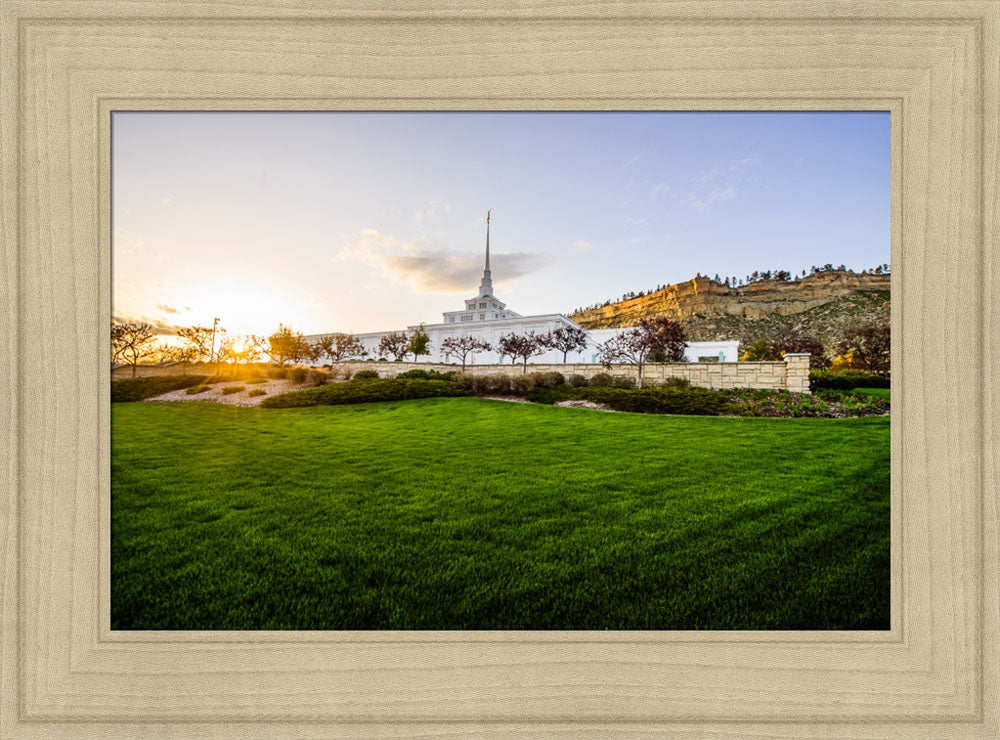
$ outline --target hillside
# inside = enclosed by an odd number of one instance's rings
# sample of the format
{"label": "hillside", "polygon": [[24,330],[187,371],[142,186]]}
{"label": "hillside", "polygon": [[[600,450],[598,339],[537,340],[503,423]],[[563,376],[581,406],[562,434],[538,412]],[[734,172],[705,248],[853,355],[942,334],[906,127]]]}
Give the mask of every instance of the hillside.
{"label": "hillside", "polygon": [[761,338],[776,340],[789,334],[811,335],[822,341],[829,351],[842,336],[846,327],[855,323],[888,322],[890,307],[889,293],[891,276],[834,271],[816,273],[797,280],[762,280],[737,288],[728,287],[703,276],[634,298],[573,314],[568,317],[587,329],[636,325],[642,318],[664,315],[681,321],[692,341],[738,339],[745,345]]}

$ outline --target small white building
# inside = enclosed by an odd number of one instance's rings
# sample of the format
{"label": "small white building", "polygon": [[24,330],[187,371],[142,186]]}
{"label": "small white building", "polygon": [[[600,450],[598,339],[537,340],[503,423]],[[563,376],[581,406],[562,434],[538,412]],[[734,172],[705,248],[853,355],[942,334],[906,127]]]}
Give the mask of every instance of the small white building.
{"label": "small white building", "polygon": [[[418,359],[429,362],[447,362],[441,351],[442,341],[447,338],[472,335],[494,346],[503,335],[511,333],[524,334],[531,332],[545,334],[559,327],[581,327],[563,315],[558,313],[527,316],[523,316],[508,308],[493,292],[490,264],[489,241],[489,217],[488,213],[484,272],[477,295],[465,300],[465,307],[460,310],[444,312],[442,322],[423,326],[429,338],[430,354]],[[736,362],[738,358],[738,340],[717,342],[688,342],[685,354],[689,362]],[[598,363],[598,345],[617,334],[628,331],[627,327],[589,330],[587,347],[582,352],[571,352],[566,358],[567,363]],[[397,330],[356,334],[363,344],[369,358],[380,358],[379,344],[383,336]],[[496,350],[470,354],[467,364],[510,364],[510,357],[502,358]],[[529,360],[529,364],[551,364],[564,362],[561,351],[551,350]],[[322,335],[310,335],[303,338],[313,343]],[[407,332],[412,332],[418,325],[407,326]]]}

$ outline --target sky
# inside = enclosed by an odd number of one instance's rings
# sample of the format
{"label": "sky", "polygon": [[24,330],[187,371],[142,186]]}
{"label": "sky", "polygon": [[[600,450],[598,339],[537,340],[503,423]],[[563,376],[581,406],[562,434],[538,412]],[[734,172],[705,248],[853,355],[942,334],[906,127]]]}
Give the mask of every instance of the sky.
{"label": "sky", "polygon": [[785,269],[795,274],[826,262],[859,270],[890,262],[890,129],[888,112],[728,113],[622,112],[600,113],[250,113],[118,112],[112,122],[113,316],[147,320],[169,334],[174,326],[211,325],[215,316],[230,333],[269,334],[281,323],[305,333],[382,331],[441,321],[441,312],[460,309],[476,293],[483,267],[487,209],[491,209],[491,265],[496,296],[521,315],[559,313],[701,275],[743,277],[756,270]]}

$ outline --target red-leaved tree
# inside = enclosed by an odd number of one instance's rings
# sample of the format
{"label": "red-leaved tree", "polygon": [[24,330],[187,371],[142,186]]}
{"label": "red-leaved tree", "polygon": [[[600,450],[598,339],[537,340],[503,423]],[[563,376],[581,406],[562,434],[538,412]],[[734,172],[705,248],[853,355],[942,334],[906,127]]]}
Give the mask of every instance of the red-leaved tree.
{"label": "red-leaved tree", "polygon": [[651,357],[655,355],[667,362],[685,362],[684,352],[686,343],[683,329],[679,323],[665,317],[657,317],[653,319],[643,319],[639,325],[617,335],[598,346],[599,361],[610,370],[612,364],[630,364],[637,367],[637,387],[642,388],[644,366],[651,361]]}
{"label": "red-leaved tree", "polygon": [[567,363],[567,356],[569,352],[581,352],[587,348],[587,332],[580,327],[570,326],[566,327],[558,327],[543,338],[547,347],[563,352],[563,363]]}
{"label": "red-leaved tree", "polygon": [[496,349],[503,355],[508,355],[512,357],[512,361],[520,359],[523,363],[525,374],[526,372],[528,359],[545,353],[549,348],[546,335],[538,335],[531,331],[526,334],[509,333],[500,337]]}
{"label": "red-leaved tree", "polygon": [[441,351],[445,358],[449,358],[454,357],[461,362],[463,372],[465,371],[467,359],[470,353],[475,353],[481,351],[488,351],[493,348],[489,343],[474,336],[463,336],[459,337],[449,337],[441,341]]}

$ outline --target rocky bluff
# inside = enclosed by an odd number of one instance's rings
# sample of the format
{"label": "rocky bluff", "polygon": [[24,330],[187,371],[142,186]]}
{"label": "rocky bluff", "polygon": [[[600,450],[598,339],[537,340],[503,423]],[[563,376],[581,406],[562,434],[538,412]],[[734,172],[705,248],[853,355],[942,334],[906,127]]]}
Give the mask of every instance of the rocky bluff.
{"label": "rocky bluff", "polygon": [[636,325],[642,318],[664,315],[675,319],[708,318],[714,316],[727,316],[757,319],[773,315],[784,316],[803,312],[859,291],[889,291],[891,279],[890,275],[865,274],[834,270],[815,273],[794,281],[760,280],[738,288],[728,287],[703,276],[634,298],[573,314],[568,317],[585,328],[604,328]]}
{"label": "rocky bluff", "polygon": [[648,317],[665,316],[682,321],[690,339],[703,341],[737,339],[746,344],[765,338],[772,341],[794,334],[811,335],[823,342],[829,352],[849,325],[889,321],[891,276],[831,270],[815,273],[796,280],[760,280],[741,287],[729,287],[702,276],[637,297],[572,314],[568,317],[587,329],[631,326]]}

